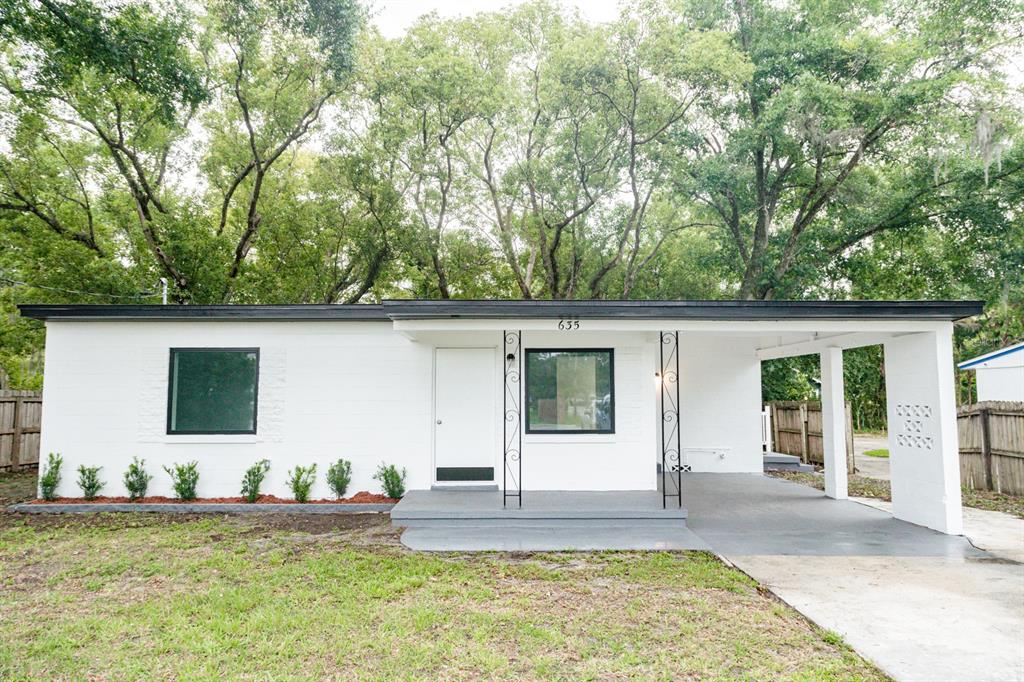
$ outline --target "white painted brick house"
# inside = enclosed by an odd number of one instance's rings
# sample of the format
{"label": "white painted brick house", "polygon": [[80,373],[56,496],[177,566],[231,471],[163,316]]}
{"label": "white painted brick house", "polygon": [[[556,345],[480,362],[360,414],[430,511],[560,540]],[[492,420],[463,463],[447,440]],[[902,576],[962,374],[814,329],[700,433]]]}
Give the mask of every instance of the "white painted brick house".
{"label": "white painted brick house", "polygon": [[[980,313],[979,302],[520,301],[388,301],[379,305],[185,306],[25,305],[21,314],[47,321],[42,453],[61,452],[69,471],[81,464],[104,466],[105,494],[122,495],[120,476],[134,456],[144,458],[151,473],[175,462],[199,461],[201,497],[237,496],[243,471],[260,458],[272,462],[264,490],[286,497],[286,474],[293,465],[317,463],[321,472],[338,457],[353,461],[352,491],[377,489],[371,475],[381,461],[408,469],[409,488],[493,486],[516,505],[523,490],[659,490],[659,469],[671,473],[663,491],[677,504],[674,476],[690,471],[745,473],[761,472],[761,361],[809,353],[821,356],[827,495],[846,497],[842,349],[881,343],[885,348],[894,512],[897,517],[949,533],[960,533],[960,500],[952,357],[952,321]],[[150,494],[170,495],[170,480],[160,472],[152,482]],[[72,477],[65,477],[58,494],[78,496]],[[322,475],[312,496],[328,496]]]}

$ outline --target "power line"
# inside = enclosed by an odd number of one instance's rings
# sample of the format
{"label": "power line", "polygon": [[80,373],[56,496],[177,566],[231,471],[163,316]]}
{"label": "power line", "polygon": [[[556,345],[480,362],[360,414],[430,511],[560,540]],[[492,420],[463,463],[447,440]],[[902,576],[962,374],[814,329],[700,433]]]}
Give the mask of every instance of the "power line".
{"label": "power line", "polygon": [[152,292],[142,292],[127,295],[67,289],[35,284],[13,279],[0,275],[0,281],[10,285],[30,287],[44,290],[70,294],[94,296],[106,298],[129,299],[135,299],[156,297],[160,295]]}

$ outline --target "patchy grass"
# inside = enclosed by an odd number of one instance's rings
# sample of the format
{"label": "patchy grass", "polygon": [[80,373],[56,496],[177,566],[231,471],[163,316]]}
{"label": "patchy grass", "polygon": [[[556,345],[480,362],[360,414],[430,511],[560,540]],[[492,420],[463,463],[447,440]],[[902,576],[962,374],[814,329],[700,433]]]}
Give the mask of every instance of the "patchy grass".
{"label": "patchy grass", "polygon": [[[848,491],[850,496],[867,497],[891,501],[891,495],[889,482],[853,474],[848,476]],[[812,473],[806,472],[775,471],[766,473],[777,478],[782,478],[816,488],[824,491],[824,476],[819,472]]]}
{"label": "patchy grass", "polygon": [[878,449],[866,450],[863,454],[870,457],[885,458],[889,458],[889,451],[883,447]]}
{"label": "patchy grass", "polygon": [[1024,519],[1024,497],[1009,495],[992,491],[973,490],[963,487],[962,492],[964,504],[970,507],[992,511],[998,511],[1010,514]]}
{"label": "patchy grass", "polygon": [[0,514],[0,640],[0,679],[279,679],[283,678],[458,679],[706,679],[879,680],[885,676],[850,650],[835,634],[816,628],[791,609],[762,592],[749,578],[705,553],[416,554],[403,549],[384,515],[167,516],[152,514],[38,516]]}
{"label": "patchy grass", "polygon": [[[974,490],[962,487],[962,501],[964,506],[986,510],[1003,512],[1024,519],[1024,497],[1008,495],[991,491]],[[848,478],[848,487],[850,496],[866,497],[891,501],[890,482],[851,474]],[[819,473],[777,471],[767,474],[824,490],[824,477]]]}
{"label": "patchy grass", "polygon": [[24,470],[13,472],[0,472],[0,507],[35,499],[37,492],[36,488],[37,476],[37,470]]}

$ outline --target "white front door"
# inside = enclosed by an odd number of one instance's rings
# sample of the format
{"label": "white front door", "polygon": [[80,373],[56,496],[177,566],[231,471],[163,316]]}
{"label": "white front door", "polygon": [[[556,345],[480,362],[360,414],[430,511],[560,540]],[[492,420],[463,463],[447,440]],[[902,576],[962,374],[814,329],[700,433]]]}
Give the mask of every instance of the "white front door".
{"label": "white front door", "polygon": [[435,478],[438,483],[447,483],[493,481],[496,443],[495,380],[495,350],[491,348],[437,348],[435,367]]}

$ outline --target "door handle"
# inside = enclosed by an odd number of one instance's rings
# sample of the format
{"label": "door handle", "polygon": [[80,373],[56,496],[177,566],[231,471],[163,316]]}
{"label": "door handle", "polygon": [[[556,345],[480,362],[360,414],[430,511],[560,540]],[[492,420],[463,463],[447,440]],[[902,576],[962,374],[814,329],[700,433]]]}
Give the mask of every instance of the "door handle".
{"label": "door handle", "polygon": [[436,422],[437,425],[441,425],[442,424],[442,420],[441,419],[437,419]]}

